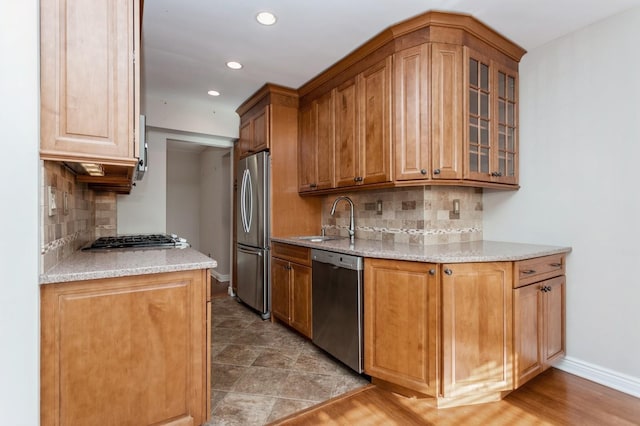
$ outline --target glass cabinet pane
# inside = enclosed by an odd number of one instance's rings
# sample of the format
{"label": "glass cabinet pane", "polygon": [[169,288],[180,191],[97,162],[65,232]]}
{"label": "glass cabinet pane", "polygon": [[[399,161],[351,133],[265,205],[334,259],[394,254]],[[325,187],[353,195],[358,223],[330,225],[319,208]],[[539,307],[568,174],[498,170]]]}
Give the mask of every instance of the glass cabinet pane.
{"label": "glass cabinet pane", "polygon": [[501,98],[505,98],[505,84],[506,76],[504,73],[500,72],[498,74],[498,96]]}
{"label": "glass cabinet pane", "polygon": [[508,88],[507,99],[515,102],[515,78],[509,75],[508,80]]}
{"label": "glass cabinet pane", "polygon": [[478,87],[478,61],[474,60],[475,59],[470,58],[469,63],[469,82],[470,86],[474,87]]}
{"label": "glass cabinet pane", "polygon": [[489,91],[489,69],[488,65],[484,64],[481,64],[480,71],[480,85],[481,89]]}
{"label": "glass cabinet pane", "polygon": [[478,91],[474,89],[469,89],[469,113],[472,115],[478,115],[479,112],[478,107]]}

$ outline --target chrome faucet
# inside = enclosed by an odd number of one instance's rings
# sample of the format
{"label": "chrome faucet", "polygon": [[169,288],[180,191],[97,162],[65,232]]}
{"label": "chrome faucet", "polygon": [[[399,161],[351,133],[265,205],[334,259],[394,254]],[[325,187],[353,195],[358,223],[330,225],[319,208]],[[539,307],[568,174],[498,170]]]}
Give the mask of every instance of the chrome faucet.
{"label": "chrome faucet", "polygon": [[349,197],[345,196],[339,196],[333,203],[330,213],[332,216],[335,214],[336,206],[339,201],[344,200],[348,202],[350,206],[350,220],[348,232],[350,237],[350,240],[353,244],[355,236],[354,212],[354,203]]}

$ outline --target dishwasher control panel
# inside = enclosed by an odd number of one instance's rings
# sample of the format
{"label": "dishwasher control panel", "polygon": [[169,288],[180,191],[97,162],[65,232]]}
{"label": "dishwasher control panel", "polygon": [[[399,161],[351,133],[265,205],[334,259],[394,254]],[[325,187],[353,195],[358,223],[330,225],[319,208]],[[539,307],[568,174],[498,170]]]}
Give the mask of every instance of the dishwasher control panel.
{"label": "dishwasher control panel", "polygon": [[340,253],[323,250],[312,249],[311,253],[313,261],[330,264],[335,266],[358,271],[363,270],[363,258],[358,256],[351,255]]}

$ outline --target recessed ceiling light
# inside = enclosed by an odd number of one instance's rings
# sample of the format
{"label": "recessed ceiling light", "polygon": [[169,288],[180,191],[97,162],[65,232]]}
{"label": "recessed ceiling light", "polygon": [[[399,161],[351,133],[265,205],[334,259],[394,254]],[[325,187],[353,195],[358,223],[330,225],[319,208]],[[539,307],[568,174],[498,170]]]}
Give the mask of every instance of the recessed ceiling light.
{"label": "recessed ceiling light", "polygon": [[212,96],[219,96],[220,94],[221,93],[215,90],[209,90],[207,93]]}
{"label": "recessed ceiling light", "polygon": [[242,68],[242,64],[241,64],[238,62],[234,61],[230,61],[226,63],[227,67],[228,67],[235,70],[240,69]]}
{"label": "recessed ceiling light", "polygon": [[257,14],[256,19],[260,24],[268,26],[275,24],[277,19],[275,15],[269,12],[261,12]]}

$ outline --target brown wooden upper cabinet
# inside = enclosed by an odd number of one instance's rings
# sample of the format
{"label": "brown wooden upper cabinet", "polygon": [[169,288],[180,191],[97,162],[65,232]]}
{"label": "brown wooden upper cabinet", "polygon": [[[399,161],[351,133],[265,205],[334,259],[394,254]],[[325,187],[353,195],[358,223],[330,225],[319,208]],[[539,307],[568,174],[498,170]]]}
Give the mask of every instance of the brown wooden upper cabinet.
{"label": "brown wooden upper cabinet", "polygon": [[300,109],[299,116],[299,135],[298,144],[299,177],[298,175],[299,192],[303,192],[333,188],[334,182],[334,91],[330,91],[315,100],[310,104]]}
{"label": "brown wooden upper cabinet", "polygon": [[335,116],[335,159],[336,187],[342,187],[391,181],[391,69],[392,57],[387,57],[336,88]]}
{"label": "brown wooden upper cabinet", "polygon": [[[361,186],[383,187],[412,185],[441,184],[513,189],[518,189],[518,62],[526,51],[471,16],[444,12],[428,12],[386,29],[299,89],[301,109],[300,166],[306,170],[299,175],[299,192]],[[328,148],[322,148],[334,139],[334,184],[329,186],[329,178],[321,185],[316,171]],[[316,113],[321,96],[333,97],[334,115]],[[318,137],[319,128],[331,137]]]}
{"label": "brown wooden upper cabinet", "polygon": [[269,105],[260,106],[241,117],[239,144],[239,153],[241,158],[255,153],[269,149],[270,145],[270,132]]}
{"label": "brown wooden upper cabinet", "polygon": [[139,15],[139,0],[94,0],[89,2],[81,0],[40,0],[41,54],[41,134],[40,159],[78,163],[91,162],[117,166],[124,166],[132,170],[137,163],[136,133],[139,113],[139,67],[135,60],[139,57],[140,24]]}

